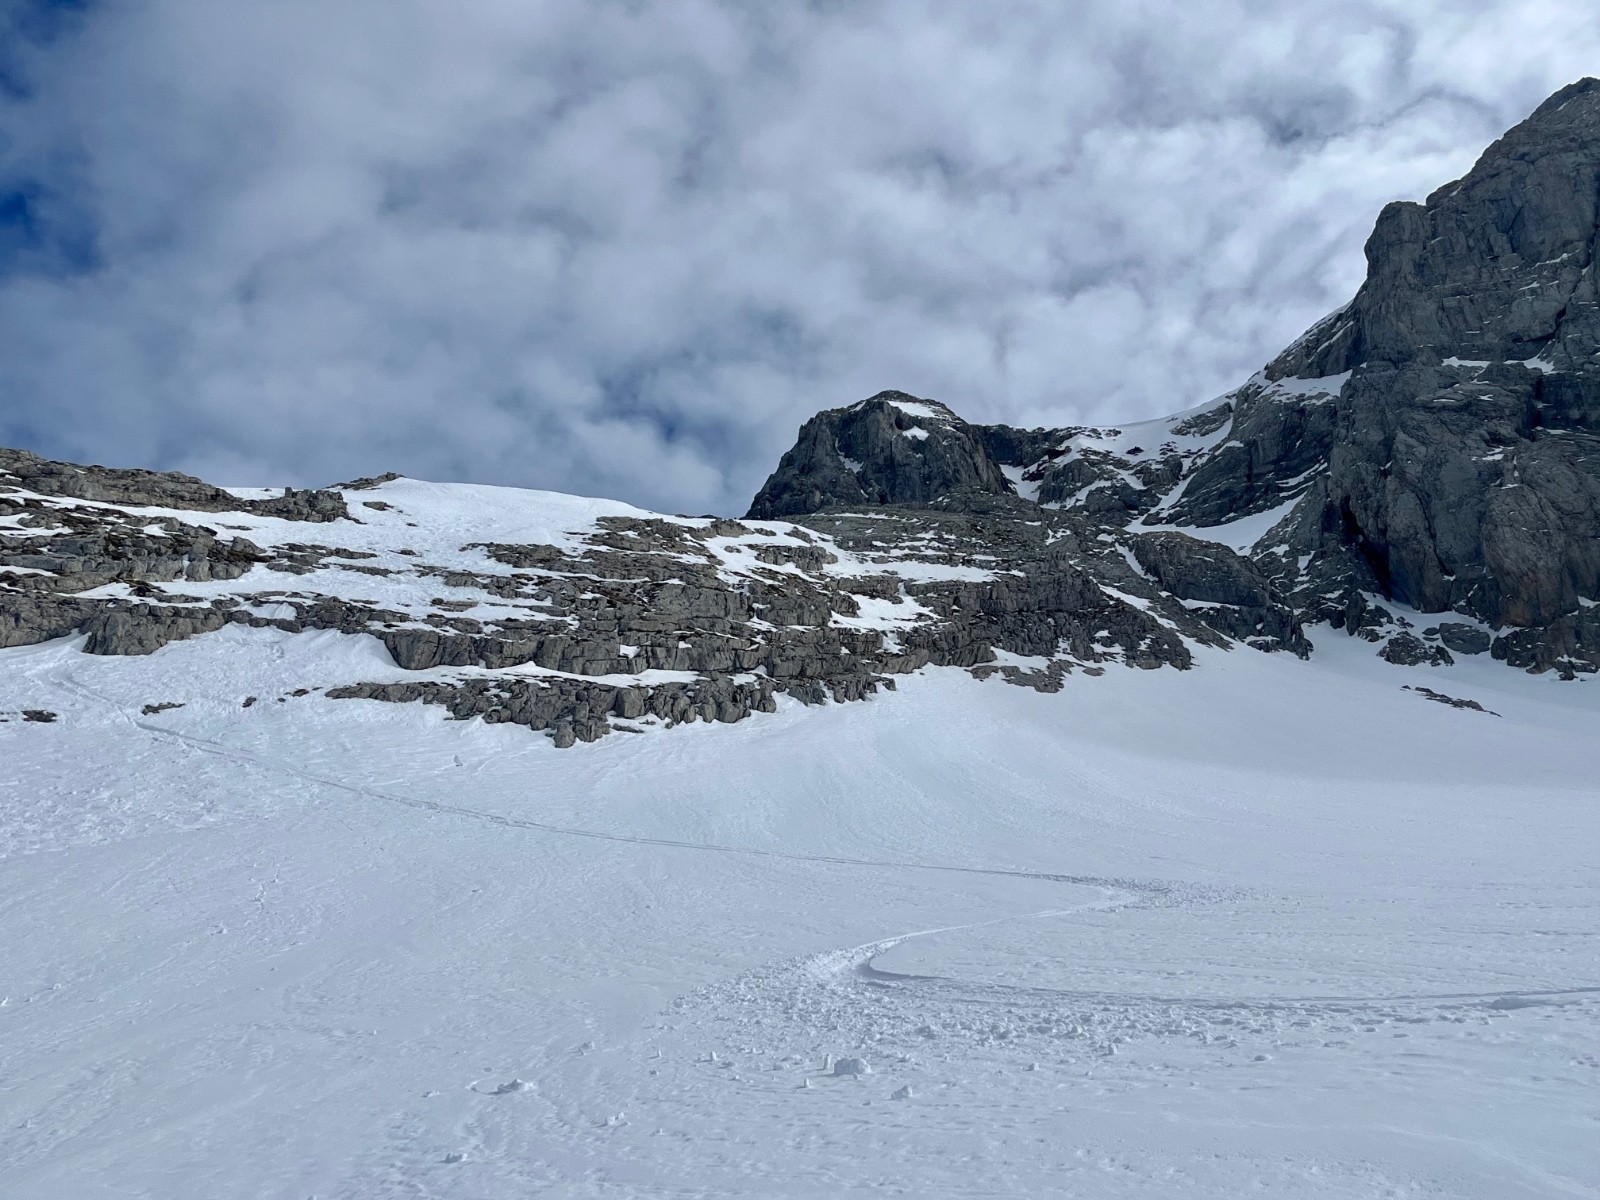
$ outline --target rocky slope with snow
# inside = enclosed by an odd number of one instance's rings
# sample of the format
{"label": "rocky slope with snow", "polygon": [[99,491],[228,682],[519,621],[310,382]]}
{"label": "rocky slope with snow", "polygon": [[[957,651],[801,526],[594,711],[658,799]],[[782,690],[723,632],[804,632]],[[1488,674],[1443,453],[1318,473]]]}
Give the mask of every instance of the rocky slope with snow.
{"label": "rocky slope with snow", "polygon": [[1418,204],[1390,204],[1368,243],[1369,277],[1359,294],[1233,393],[1174,417],[1116,428],[1020,429],[969,424],[940,402],[891,391],[811,419],[742,520],[676,517],[562,495],[378,477],[317,491],[222,489],[185,476],[48,462],[24,451],[0,451],[0,648],[80,634],[89,654],[140,654],[230,625],[369,634],[383,643],[395,671],[346,680],[329,695],[442,704],[456,717],[523,724],[567,745],[643,724],[739,720],[787,693],[807,702],[860,699],[927,665],[961,668],[1049,691],[1075,670],[1097,675],[1109,665],[1186,668],[1201,645],[1309,654],[1306,628],[1320,623],[1364,637],[1391,663],[1442,665],[1474,653],[1568,678],[1600,669],[1600,314],[1594,245],[1600,233],[1600,82],[1567,87],[1487,151],[1469,175]]}
{"label": "rocky slope with snow", "polygon": [[183,477],[79,468],[12,454],[0,473],[0,645],[15,647],[80,633],[88,654],[140,654],[230,625],[371,635],[381,641],[397,669],[388,677],[352,679],[329,695],[444,704],[454,715],[529,725],[566,744],[645,724],[736,720],[773,709],[778,692],[810,702],[859,699],[926,664],[962,667],[1052,691],[1073,668],[1098,673],[1107,663],[1188,666],[1192,647],[1245,638],[1262,647],[1305,651],[1296,622],[1249,563],[1219,549],[1206,560],[1212,590],[1192,601],[1157,583],[1134,552],[1163,563],[1169,542],[1102,542],[1091,523],[1008,496],[815,514],[802,523],[661,516],[610,502],[534,492],[384,478],[311,493],[228,493]]}

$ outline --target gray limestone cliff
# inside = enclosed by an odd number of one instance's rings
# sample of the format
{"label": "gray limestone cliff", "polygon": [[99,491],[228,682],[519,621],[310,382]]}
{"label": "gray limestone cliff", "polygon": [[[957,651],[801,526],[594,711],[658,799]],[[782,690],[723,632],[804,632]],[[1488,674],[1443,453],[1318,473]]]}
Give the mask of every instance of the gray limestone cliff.
{"label": "gray limestone cliff", "polygon": [[1267,367],[1266,376],[1282,381],[1345,376],[1332,412],[1325,479],[1307,496],[1288,550],[1313,556],[1307,571],[1365,582],[1386,597],[1425,613],[1457,613],[1490,627],[1526,631],[1497,645],[1496,653],[1520,665],[1590,670],[1600,666],[1600,625],[1591,606],[1600,596],[1600,222],[1600,81],[1587,79],[1562,90],[1487,150],[1467,176],[1417,203],[1393,203],[1383,211],[1367,244],[1368,278],[1352,303]]}

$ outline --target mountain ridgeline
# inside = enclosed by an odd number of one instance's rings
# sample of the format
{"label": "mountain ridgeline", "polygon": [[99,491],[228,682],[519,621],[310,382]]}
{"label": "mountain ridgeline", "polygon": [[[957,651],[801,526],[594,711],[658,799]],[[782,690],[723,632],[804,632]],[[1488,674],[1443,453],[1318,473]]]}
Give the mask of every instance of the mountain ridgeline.
{"label": "mountain ridgeline", "polygon": [[969,424],[943,403],[892,391],[811,418],[741,520],[676,517],[552,494],[377,477],[319,490],[223,490],[182,475],[55,463],[22,450],[0,451],[0,648],[80,635],[87,653],[147,655],[174,639],[246,630],[369,634],[384,648],[367,671],[314,697],[430,702],[459,718],[523,724],[564,744],[688,721],[737,721],[790,695],[806,702],[861,699],[930,664],[1049,691],[1115,666],[1188,668],[1201,647],[1311,655],[1315,632],[1344,631],[1396,666],[1439,669],[1476,654],[1570,680],[1600,668],[1600,82],[1586,79],[1559,92],[1487,150],[1467,176],[1418,202],[1386,206],[1367,244],[1368,277],[1357,294],[1232,393],[1174,417],[1115,428],[1021,429]]}
{"label": "mountain ridgeline", "polygon": [[[793,517],[844,506],[1020,494],[1136,544],[1153,527],[1236,544],[1298,619],[1377,636],[1394,658],[1485,649],[1517,666],[1572,674],[1600,669],[1600,265],[1600,81],[1585,79],[1562,90],[1488,149],[1468,175],[1418,202],[1386,206],[1367,244],[1368,278],[1352,301],[1307,332],[1243,386],[1201,411],[1124,430],[1036,429],[968,425],[943,406],[894,392],[813,418],[751,506],[751,517]],[[1443,619],[1420,636],[1383,606],[1383,600]],[[1161,582],[1184,588],[1182,559],[1207,554],[1185,540]],[[1249,544],[1231,534],[1264,513],[1273,521]]]}

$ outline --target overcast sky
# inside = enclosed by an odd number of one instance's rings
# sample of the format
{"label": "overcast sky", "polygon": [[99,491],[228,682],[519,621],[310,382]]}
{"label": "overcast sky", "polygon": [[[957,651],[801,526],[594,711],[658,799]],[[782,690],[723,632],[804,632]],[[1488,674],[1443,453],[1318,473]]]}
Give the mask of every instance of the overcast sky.
{"label": "overcast sky", "polygon": [[1028,424],[1106,423],[1175,412],[1234,386],[1360,284],[1363,242],[1383,202],[1424,194],[1466,170],[1486,144],[1559,86],[1600,69],[1600,8],[1590,0],[1332,0],[1311,6],[1294,0],[810,0],[0,0],[0,442],[67,459],[186,470],[223,483],[326,483],[378,470],[614,496],[674,512],[741,511],[808,415],[892,387],[944,400],[970,419]]}

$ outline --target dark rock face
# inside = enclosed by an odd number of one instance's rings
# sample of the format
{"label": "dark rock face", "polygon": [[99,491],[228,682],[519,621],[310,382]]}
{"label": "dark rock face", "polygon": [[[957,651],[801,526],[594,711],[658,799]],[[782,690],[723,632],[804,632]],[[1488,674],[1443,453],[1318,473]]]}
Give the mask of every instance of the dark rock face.
{"label": "dark rock face", "polygon": [[[880,398],[815,417],[757,501],[755,513],[809,513],[837,505],[914,505],[998,492],[973,452],[974,443],[1029,500],[1077,514],[1121,541],[1158,583],[1191,604],[1210,603],[1226,560],[1192,542],[1150,541],[1132,533],[1142,526],[1187,529],[1202,541],[1214,529],[1255,517],[1262,525],[1248,555],[1259,578],[1255,593],[1307,618],[1384,639],[1377,597],[1427,613],[1455,612],[1503,632],[1450,634],[1515,665],[1568,672],[1600,670],[1587,604],[1600,599],[1600,102],[1600,81],[1584,80],[1559,92],[1487,150],[1466,178],[1437,190],[1425,203],[1395,203],[1384,209],[1367,244],[1368,279],[1351,303],[1317,324],[1243,387],[1190,415],[1118,429],[1022,429],[958,424],[933,460],[910,469],[890,451],[898,424]],[[1235,638],[1258,616],[1280,645],[1294,645],[1294,634],[1262,606],[1231,599],[1213,620]],[[1408,641],[1383,643],[1392,662],[1434,661],[1435,644],[1419,659]],[[876,436],[852,440],[869,424]]]}
{"label": "dark rock face", "polygon": [[1425,665],[1444,666],[1451,665],[1453,660],[1447,650],[1442,647],[1431,647],[1411,632],[1401,632],[1391,637],[1384,645],[1379,656],[1394,665],[1409,666]]}
{"label": "dark rock face", "polygon": [[1167,519],[1175,523],[1211,527],[1278,506],[1305,490],[1308,479],[1325,471],[1336,433],[1337,409],[1332,402],[1339,389],[1339,381],[1320,381],[1310,386],[1262,380],[1251,381],[1232,394],[1233,416],[1226,441],[1201,459]]}
{"label": "dark rock face", "polygon": [[1547,628],[1594,669],[1600,662],[1570,630],[1581,601],[1600,595],[1600,315],[1595,245],[1600,224],[1600,81],[1585,80],[1561,91],[1486,151],[1469,176],[1434,193],[1424,204],[1395,203],[1384,210],[1367,245],[1369,277],[1353,302],[1287,350],[1265,373],[1278,381],[1349,374],[1338,396],[1316,531],[1295,548],[1320,556],[1354,549],[1382,593],[1425,612],[1457,611],[1498,627]]}
{"label": "dark rock face", "polygon": [[889,390],[850,407],[821,412],[802,427],[798,440],[754,499],[747,517],[754,519],[771,519],[811,513],[833,506],[920,504],[957,491],[1007,495],[1012,489],[978,431],[941,404]]}
{"label": "dark rock face", "polygon": [[1205,604],[1204,617],[1209,625],[1230,636],[1269,648],[1285,648],[1304,658],[1312,649],[1302,632],[1299,618],[1254,563],[1228,548],[1176,532],[1138,534],[1131,539],[1132,552],[1137,562],[1163,589],[1179,599]]}
{"label": "dark rock face", "polygon": [[[1277,594],[1307,618],[1358,632],[1377,608],[1358,597],[1378,597],[1427,613],[1457,613],[1503,632],[1489,637],[1498,658],[1530,669],[1580,672],[1600,669],[1586,605],[1600,599],[1600,121],[1600,81],[1584,80],[1561,91],[1487,150],[1466,178],[1437,190],[1425,203],[1396,203],[1383,210],[1367,246],[1368,279],[1351,303],[1313,327],[1260,373],[1222,401],[1185,419],[1139,425],[1137,446],[1119,430],[979,430],[999,463],[1016,466],[1038,502],[1070,509],[1114,529],[1152,525],[1186,528],[1196,535],[1249,518],[1279,517],[1248,552]],[[1389,657],[1411,658],[1403,643]]]}
{"label": "dark rock face", "polygon": [[1552,351],[1591,347],[1600,331],[1592,255],[1600,209],[1600,81],[1586,78],[1554,94],[1528,118],[1487,149],[1467,177],[1436,190],[1424,204],[1397,201],[1385,207],[1367,244],[1368,278],[1351,305],[1298,342],[1268,368],[1269,378],[1333,376],[1368,362],[1407,363],[1432,350],[1430,366],[1448,356],[1499,363],[1525,360]]}
{"label": "dark rock face", "polygon": [[1472,655],[1485,653],[1490,650],[1493,639],[1487,632],[1464,623],[1442,623],[1438,628],[1439,639],[1447,649],[1461,654]]}
{"label": "dark rock face", "polygon": [[1424,686],[1403,685],[1403,690],[1413,691],[1429,700],[1455,708],[1480,712],[1499,717],[1499,714],[1485,708],[1477,701],[1449,696],[1438,692]]}

